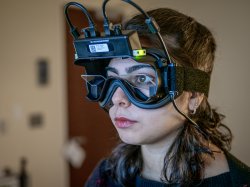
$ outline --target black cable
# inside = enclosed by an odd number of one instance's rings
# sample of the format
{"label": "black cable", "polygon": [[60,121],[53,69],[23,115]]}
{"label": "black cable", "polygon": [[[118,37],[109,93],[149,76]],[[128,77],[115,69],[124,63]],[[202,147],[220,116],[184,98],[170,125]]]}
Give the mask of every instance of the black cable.
{"label": "black cable", "polygon": [[152,33],[156,32],[157,35],[164,49],[165,55],[166,53],[167,61],[170,63],[172,63],[171,59],[166,46],[164,41],[160,33],[160,28],[155,20],[148,15],[142,8],[132,1],[130,0],[121,0],[128,3],[133,6],[143,14],[147,19],[146,23],[151,25],[147,25],[150,27],[153,27],[151,31]]}
{"label": "black cable", "polygon": [[157,32],[157,35],[160,40],[161,43],[164,49],[165,54],[167,59],[167,63],[168,62],[172,64],[173,63],[171,59],[168,51],[165,43],[160,33],[161,32]]}
{"label": "black cable", "polygon": [[[130,0],[122,0],[122,1],[127,3],[133,6],[139,11],[146,17],[145,23],[148,25],[149,29],[152,33],[157,34],[157,35],[159,39],[161,44],[162,44],[166,58],[168,63],[173,63],[171,59],[165,43],[160,33],[160,28],[155,20],[146,13],[142,8],[132,1]],[[102,9],[104,20],[104,29],[106,34],[106,32],[109,33],[105,30],[109,29],[109,21],[106,12],[106,4],[111,0],[104,0],[102,7]]]}
{"label": "black cable", "polygon": [[106,4],[107,4],[109,0],[104,0],[103,4],[102,5],[102,10],[104,19],[104,23],[109,23],[109,22],[106,12]]}
{"label": "black cable", "polygon": [[72,36],[73,34],[74,39],[77,39],[79,36],[79,34],[76,28],[77,27],[74,27],[68,15],[68,8],[71,6],[75,6],[81,9],[83,13],[84,13],[88,20],[89,25],[89,29],[92,37],[93,36],[94,37],[96,35],[95,30],[95,25],[93,20],[86,8],[81,4],[76,2],[70,2],[65,5],[65,7],[64,11],[66,18],[66,19],[71,31]]}
{"label": "black cable", "polygon": [[123,1],[127,3],[128,3],[133,6],[143,14],[146,18],[150,18],[148,14],[139,6],[137,4],[130,0],[121,0]]}
{"label": "black cable", "polygon": [[107,4],[109,0],[104,0],[103,4],[102,5],[102,9],[104,20],[104,32],[106,36],[111,35],[111,32],[109,26],[110,28],[110,23],[106,13],[106,4]]}
{"label": "black cable", "polygon": [[192,124],[193,124],[196,129],[203,135],[206,140],[209,140],[209,138],[207,134],[201,129],[200,129],[199,125],[188,116],[180,110],[175,101],[174,94],[172,93],[170,93],[171,100],[175,109],[183,116]]}

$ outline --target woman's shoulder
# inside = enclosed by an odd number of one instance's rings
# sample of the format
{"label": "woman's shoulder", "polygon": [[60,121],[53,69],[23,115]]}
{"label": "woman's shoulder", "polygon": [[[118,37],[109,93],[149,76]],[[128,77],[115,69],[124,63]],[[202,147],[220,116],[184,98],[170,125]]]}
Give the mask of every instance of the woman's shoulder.
{"label": "woman's shoulder", "polygon": [[227,152],[225,154],[228,162],[230,173],[233,184],[235,184],[235,186],[250,186],[250,167],[245,164],[233,155],[231,153]]}
{"label": "woman's shoulder", "polygon": [[116,187],[116,186],[111,177],[107,168],[108,168],[108,160],[106,159],[104,159],[100,161],[95,168],[92,173],[89,177],[84,186],[87,187],[103,187],[107,186],[112,187]]}
{"label": "woman's shoulder", "polygon": [[103,182],[105,182],[102,180],[105,180],[106,173],[105,169],[107,164],[107,160],[105,159],[104,159],[100,161],[99,162],[96,166],[94,170],[92,172],[85,184],[85,187],[92,187],[103,186]]}
{"label": "woman's shoulder", "polygon": [[100,161],[92,172],[85,184],[84,186],[87,187],[91,187],[100,186],[101,184],[103,174],[106,162],[106,160],[101,160],[103,161]]}

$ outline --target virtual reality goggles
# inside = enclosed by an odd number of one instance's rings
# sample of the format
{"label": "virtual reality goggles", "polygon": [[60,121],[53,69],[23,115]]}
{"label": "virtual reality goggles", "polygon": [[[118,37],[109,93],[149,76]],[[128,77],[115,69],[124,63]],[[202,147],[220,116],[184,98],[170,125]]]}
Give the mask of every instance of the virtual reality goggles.
{"label": "virtual reality goggles", "polygon": [[[104,33],[100,34],[96,29],[93,21],[85,7],[78,3],[73,2],[69,3],[65,6],[65,10],[66,18],[69,24],[74,39],[75,55],[75,65],[85,66],[85,74],[81,76],[86,82],[88,100],[99,102],[100,106],[108,110],[113,105],[112,100],[113,95],[118,87],[122,89],[129,101],[140,108],[149,109],[158,108],[163,106],[170,102],[184,91],[190,91],[203,93],[208,95],[210,77],[207,73],[200,70],[189,67],[183,67],[179,66],[171,60],[164,42],[160,34],[160,29],[154,19],[150,17],[137,5],[133,1],[122,0],[134,6],[145,15],[145,21],[151,33],[157,35],[162,45],[162,49],[158,49],[142,48],[137,32],[133,30],[124,30],[118,25],[111,27],[106,15],[105,8],[108,0],[103,2],[104,28]],[[80,35],[75,27],[71,23],[67,13],[67,10],[70,5],[79,7],[84,12],[88,19],[89,23],[89,27],[83,29],[83,35]],[[117,60],[128,58],[137,62],[130,71],[123,75],[117,75],[109,64]]]}

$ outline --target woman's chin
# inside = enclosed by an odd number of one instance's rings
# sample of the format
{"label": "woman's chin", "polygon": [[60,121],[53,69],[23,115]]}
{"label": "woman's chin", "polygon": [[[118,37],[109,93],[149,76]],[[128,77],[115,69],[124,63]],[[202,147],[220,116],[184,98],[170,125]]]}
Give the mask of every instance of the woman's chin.
{"label": "woman's chin", "polygon": [[133,136],[123,135],[119,134],[119,136],[122,142],[127,143],[125,144],[136,145],[142,145],[143,143],[144,142],[137,137]]}

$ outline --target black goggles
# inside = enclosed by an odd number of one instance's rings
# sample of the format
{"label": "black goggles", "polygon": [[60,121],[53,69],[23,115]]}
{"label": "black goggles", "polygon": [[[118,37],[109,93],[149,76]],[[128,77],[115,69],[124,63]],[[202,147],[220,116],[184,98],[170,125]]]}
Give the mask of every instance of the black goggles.
{"label": "black goggles", "polygon": [[[81,77],[86,81],[87,89],[87,98],[93,101],[99,102],[101,107],[108,109],[112,104],[112,97],[118,87],[122,89],[131,103],[141,108],[148,109],[158,108],[167,104],[177,97],[184,91],[188,91],[204,93],[207,97],[208,93],[210,77],[207,73],[200,70],[188,67],[182,67],[175,64],[170,57],[164,41],[160,33],[160,28],[156,21],[131,0],[122,0],[123,2],[128,3],[136,8],[145,16],[145,23],[149,32],[157,36],[161,44],[163,51],[158,49],[151,49],[143,50],[137,31],[137,29],[133,30],[123,30],[121,25],[111,25],[105,11],[108,0],[104,0],[102,8],[104,19],[104,33],[100,33],[97,29],[87,9],[81,4],[74,2],[67,3],[65,6],[65,16],[70,28],[70,31],[74,39],[75,57],[75,64],[85,67],[86,73]],[[148,66],[148,70],[139,71],[122,75],[113,75],[106,72],[107,67],[109,67],[110,61],[115,58],[130,58],[136,61],[141,65],[143,64]],[[68,15],[68,7],[73,6],[80,8],[87,18],[89,25],[82,30],[83,34],[81,35],[71,21]]]}
{"label": "black goggles", "polygon": [[210,79],[208,74],[200,70],[191,68],[178,66],[174,63],[167,63],[162,56],[162,51],[155,49],[147,49],[147,55],[142,57],[136,57],[132,59],[138,63],[133,63],[130,69],[137,69],[134,71],[130,71],[123,75],[118,75],[110,71],[109,61],[102,62],[101,60],[94,62],[94,66],[86,67],[86,73],[81,77],[86,81],[87,93],[87,97],[89,100],[98,102],[102,108],[108,109],[113,105],[112,101],[112,97],[118,87],[122,89],[129,101],[138,107],[145,109],[152,109],[161,107],[169,103],[173,97],[178,97],[184,90],[204,93],[206,96],[208,93]]}

